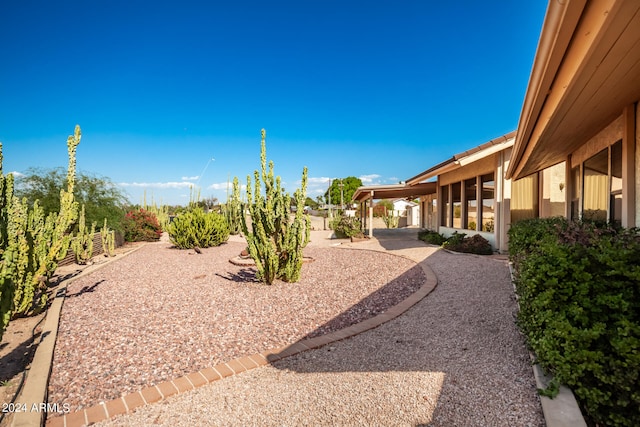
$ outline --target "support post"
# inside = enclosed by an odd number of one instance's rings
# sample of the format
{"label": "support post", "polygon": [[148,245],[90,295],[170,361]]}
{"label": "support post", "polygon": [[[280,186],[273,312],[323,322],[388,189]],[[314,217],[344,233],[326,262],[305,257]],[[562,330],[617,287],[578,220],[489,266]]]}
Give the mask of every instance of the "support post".
{"label": "support post", "polygon": [[373,199],[374,193],[372,190],[370,193],[369,220],[369,238],[373,237]]}

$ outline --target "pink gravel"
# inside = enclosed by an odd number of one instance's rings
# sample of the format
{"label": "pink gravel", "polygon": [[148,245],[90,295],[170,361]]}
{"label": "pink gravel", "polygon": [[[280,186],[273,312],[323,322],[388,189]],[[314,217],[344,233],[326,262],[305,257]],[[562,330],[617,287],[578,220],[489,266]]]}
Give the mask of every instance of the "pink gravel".
{"label": "pink gravel", "polygon": [[243,249],[244,243],[230,242],[219,247],[204,249],[200,255],[190,250],[176,250],[167,243],[153,243],[70,284],[62,312],[49,387],[49,402],[67,402],[73,411],[104,401],[238,357],[293,343],[303,338],[328,333],[377,315],[404,299],[423,284],[425,277],[421,268],[408,259],[384,253],[349,249],[308,247],[304,254],[316,260],[304,265],[299,283],[279,282],[269,287],[255,281],[255,271],[251,268],[234,266],[228,261]]}

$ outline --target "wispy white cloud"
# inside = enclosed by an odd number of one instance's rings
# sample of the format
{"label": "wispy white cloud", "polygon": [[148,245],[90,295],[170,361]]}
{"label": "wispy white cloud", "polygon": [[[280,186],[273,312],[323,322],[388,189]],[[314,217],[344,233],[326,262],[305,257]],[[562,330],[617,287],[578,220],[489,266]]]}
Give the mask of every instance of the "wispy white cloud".
{"label": "wispy white cloud", "polygon": [[[214,190],[225,190],[228,188],[231,193],[232,189],[232,183],[223,182],[221,183],[214,183],[208,186],[207,189]],[[246,188],[246,184],[241,184],[240,186],[241,190],[245,190]]]}
{"label": "wispy white cloud", "polygon": [[308,179],[308,183],[311,184],[328,184],[330,180],[330,178],[326,177],[309,177]]}
{"label": "wispy white cloud", "polygon": [[184,181],[195,181],[199,179],[199,176],[193,176],[189,177],[187,176],[183,176],[181,179]]}
{"label": "wispy white cloud", "polygon": [[17,178],[26,176],[26,175],[17,171],[12,171],[14,172],[8,172],[14,176],[14,178]]}
{"label": "wispy white cloud", "polygon": [[123,187],[146,188],[172,189],[189,188],[195,184],[187,181],[182,181],[178,182],[174,181],[168,182],[154,182],[150,183],[144,182],[134,182],[130,183],[124,182],[118,183],[118,185]]}
{"label": "wispy white cloud", "polygon": [[366,174],[368,175],[363,175],[359,176],[364,185],[377,183],[379,182],[379,178],[381,178],[381,175],[377,174]]}
{"label": "wispy white cloud", "polygon": [[[310,197],[314,198],[318,195],[323,195],[326,191],[329,186],[329,182],[332,180],[328,177],[308,177],[307,193]],[[301,181],[297,181],[297,185],[301,185]]]}

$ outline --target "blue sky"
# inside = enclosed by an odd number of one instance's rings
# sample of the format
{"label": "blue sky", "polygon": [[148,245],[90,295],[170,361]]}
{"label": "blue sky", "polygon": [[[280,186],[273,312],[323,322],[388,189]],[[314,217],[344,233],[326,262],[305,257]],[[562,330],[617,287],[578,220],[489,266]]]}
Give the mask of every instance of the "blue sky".
{"label": "blue sky", "polygon": [[224,199],[228,176],[238,176],[242,183],[259,165],[260,128],[267,130],[267,154],[290,192],[298,186],[303,166],[309,167],[309,196],[314,198],[328,187],[328,178],[358,176],[367,184],[398,183],[456,154],[516,129],[546,7],[542,1],[355,1],[341,0],[197,2],[191,1],[71,1],[49,2],[27,0],[2,3],[0,14],[0,140],[3,144],[4,172],[23,172],[30,167],[50,168],[67,164],[66,138],[79,123],[84,134],[77,155],[79,170],[108,177],[124,189],[133,203],[140,203],[143,190],[157,201],[172,204],[188,203],[190,185],[201,187],[201,196]]}

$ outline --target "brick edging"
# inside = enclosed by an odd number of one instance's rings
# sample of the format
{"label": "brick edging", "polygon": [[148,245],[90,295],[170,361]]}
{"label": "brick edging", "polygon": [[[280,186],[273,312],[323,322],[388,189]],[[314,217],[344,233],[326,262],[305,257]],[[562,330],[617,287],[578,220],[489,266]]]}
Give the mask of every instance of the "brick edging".
{"label": "brick edging", "polygon": [[[52,290],[53,299],[47,311],[41,334],[41,338],[37,347],[23,387],[16,401],[28,408],[40,408],[42,404],[46,404],[48,383],[51,370],[61,311],[66,295],[67,286],[74,281],[132,253],[146,245],[143,244],[116,257],[112,257],[105,262],[86,267],[80,273],[61,282]],[[12,427],[28,427],[44,424],[46,412],[41,410],[32,410],[24,412],[14,412]]]}
{"label": "brick edging", "polygon": [[425,274],[425,281],[421,287],[402,301],[381,314],[340,330],[317,337],[305,339],[292,344],[264,351],[253,355],[240,357],[181,377],[154,385],[107,402],[102,402],[85,409],[46,420],[46,427],[79,427],[106,420],[116,416],[125,414],[145,405],[161,401],[171,396],[186,392],[221,379],[257,368],[312,349],[316,349],[331,343],[346,339],[375,328],[389,321],[398,317],[433,291],[437,285],[437,278],[434,272],[424,262],[417,262],[402,255],[390,254],[408,259],[420,266]]}

